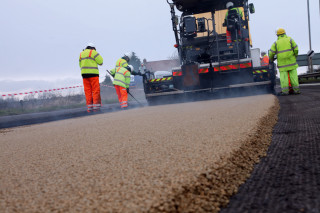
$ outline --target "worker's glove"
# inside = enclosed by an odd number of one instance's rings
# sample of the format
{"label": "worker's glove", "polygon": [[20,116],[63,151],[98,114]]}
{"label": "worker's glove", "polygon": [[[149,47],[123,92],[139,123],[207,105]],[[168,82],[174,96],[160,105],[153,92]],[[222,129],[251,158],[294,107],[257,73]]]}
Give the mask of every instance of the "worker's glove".
{"label": "worker's glove", "polygon": [[276,59],[277,58],[269,58],[269,64],[272,64]]}
{"label": "worker's glove", "polygon": [[125,89],[127,90],[127,93],[129,93],[129,88]]}

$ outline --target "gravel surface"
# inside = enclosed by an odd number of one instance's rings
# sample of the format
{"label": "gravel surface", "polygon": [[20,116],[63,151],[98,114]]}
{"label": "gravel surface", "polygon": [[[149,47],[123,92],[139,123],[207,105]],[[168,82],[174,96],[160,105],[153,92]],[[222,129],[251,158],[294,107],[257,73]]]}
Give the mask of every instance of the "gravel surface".
{"label": "gravel surface", "polygon": [[[253,163],[257,162],[267,146],[271,136],[270,132],[277,118],[277,102],[275,97],[271,95],[256,96],[151,107],[97,115],[24,127],[0,130],[0,212],[92,212],[96,211],[113,212],[164,212],[175,211],[179,212],[196,211],[217,211],[220,205],[225,205],[227,197],[236,191],[238,186],[249,176]],[[210,192],[212,181],[217,180],[218,185],[223,187],[214,192]],[[202,183],[208,183],[203,192],[197,191]],[[200,199],[210,195],[210,199]],[[228,178],[236,182],[231,184]]]}
{"label": "gravel surface", "polygon": [[294,213],[299,212],[316,213],[320,213],[320,86],[311,86],[306,84],[301,87],[302,94],[297,96],[291,96],[279,97],[280,104],[281,108],[278,122],[274,129],[272,141],[266,157],[261,159],[261,163],[257,164],[250,178],[245,184],[240,187],[239,192],[232,198],[228,207],[222,210],[221,213],[236,213],[240,212],[257,213],[263,212],[278,213]]}

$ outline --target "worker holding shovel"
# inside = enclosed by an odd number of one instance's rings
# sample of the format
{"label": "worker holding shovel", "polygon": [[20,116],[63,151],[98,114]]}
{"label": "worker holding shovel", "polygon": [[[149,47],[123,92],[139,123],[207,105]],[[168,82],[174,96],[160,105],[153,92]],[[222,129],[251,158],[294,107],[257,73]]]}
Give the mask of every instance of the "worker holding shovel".
{"label": "worker holding shovel", "polygon": [[114,80],[113,79],[113,84],[115,87],[118,97],[119,102],[121,107],[121,109],[127,109],[128,105],[128,96],[131,76],[131,72],[129,71],[133,71],[133,66],[131,65],[126,65],[129,67],[125,67],[117,66],[114,68],[110,70],[110,74],[113,76]]}

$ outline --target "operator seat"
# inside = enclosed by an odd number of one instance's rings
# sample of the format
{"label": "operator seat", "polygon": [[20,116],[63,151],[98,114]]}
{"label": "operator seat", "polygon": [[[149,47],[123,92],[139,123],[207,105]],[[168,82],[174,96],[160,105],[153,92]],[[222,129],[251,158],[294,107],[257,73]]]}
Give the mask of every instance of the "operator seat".
{"label": "operator seat", "polygon": [[[227,22],[226,24],[227,30],[231,32],[231,36],[233,41],[237,39],[235,38],[238,37],[238,40],[241,40],[241,36],[242,20],[242,16],[241,18],[237,10],[230,10],[227,17]],[[238,35],[237,33],[238,31]]]}
{"label": "operator seat", "polygon": [[185,16],[183,19],[183,36],[188,39],[193,38],[197,36],[197,29],[196,18],[192,15],[188,15],[190,16]]}

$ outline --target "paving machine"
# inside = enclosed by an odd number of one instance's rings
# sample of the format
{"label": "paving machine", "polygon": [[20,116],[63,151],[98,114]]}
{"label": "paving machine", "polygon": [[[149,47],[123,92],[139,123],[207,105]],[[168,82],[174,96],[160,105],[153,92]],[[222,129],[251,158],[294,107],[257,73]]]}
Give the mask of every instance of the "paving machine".
{"label": "paving machine", "polygon": [[[274,88],[276,75],[276,69],[273,63],[265,67],[260,67],[260,49],[251,49],[251,39],[249,27],[249,13],[255,13],[254,5],[248,3],[248,0],[232,0],[234,7],[239,8],[243,15],[242,18],[236,10],[230,10],[226,16],[227,9],[226,4],[231,0],[173,0],[170,2],[167,0],[171,10],[171,17],[173,29],[181,66],[172,69],[172,74],[159,79],[155,79],[150,71],[146,70],[142,70],[140,74],[144,75],[144,88],[147,101],[151,104],[172,98],[175,99],[183,97],[197,96],[201,94],[206,96],[222,90],[233,90],[237,88],[241,92],[246,93],[254,90],[263,88],[270,92],[274,92]],[[231,39],[231,43],[227,43],[227,36]],[[179,11],[180,17],[176,15],[176,9]],[[229,31],[228,35],[225,31]]]}

